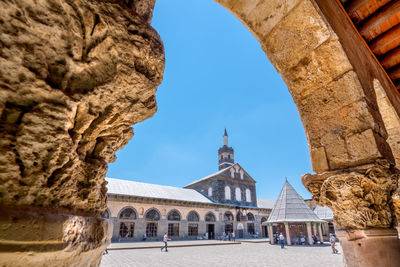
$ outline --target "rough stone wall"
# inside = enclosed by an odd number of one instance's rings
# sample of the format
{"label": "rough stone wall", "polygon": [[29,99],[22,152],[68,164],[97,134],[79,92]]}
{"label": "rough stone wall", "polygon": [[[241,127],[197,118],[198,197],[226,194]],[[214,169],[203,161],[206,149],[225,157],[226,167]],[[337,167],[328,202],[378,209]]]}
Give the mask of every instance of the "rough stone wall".
{"label": "rough stone wall", "polygon": [[100,215],[106,207],[106,191],[104,178],[108,163],[115,161],[115,152],[123,147],[133,136],[131,125],[151,117],[156,111],[155,91],[162,79],[165,59],[163,45],[158,34],[150,25],[154,0],[131,1],[107,0],[6,0],[0,2],[0,200],[0,206],[43,207],[54,212],[63,212],[75,214]]}

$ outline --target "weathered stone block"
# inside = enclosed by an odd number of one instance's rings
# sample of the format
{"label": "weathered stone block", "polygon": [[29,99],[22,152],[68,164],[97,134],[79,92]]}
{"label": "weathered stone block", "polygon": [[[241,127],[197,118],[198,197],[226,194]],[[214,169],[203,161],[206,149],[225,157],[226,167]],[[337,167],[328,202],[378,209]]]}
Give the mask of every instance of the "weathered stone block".
{"label": "weathered stone block", "polygon": [[271,62],[280,73],[284,73],[290,68],[298,64],[301,59],[310,54],[313,50],[326,41],[329,37],[333,36],[333,34],[315,8],[311,1],[304,0],[276,25],[269,35],[262,41],[262,47]]}
{"label": "weathered stone block", "polygon": [[323,117],[333,113],[333,112],[353,103],[362,100],[365,96],[361,85],[358,79],[357,74],[353,71],[349,71],[337,80],[333,81],[326,85],[322,86],[306,95],[303,98],[297,99],[296,104],[301,113],[307,116],[314,116]]}
{"label": "weathered stone block", "polygon": [[267,37],[267,36],[276,25],[297,5],[302,1],[300,0],[255,0],[251,1],[238,1],[234,4],[232,8],[233,12],[237,13],[244,21],[255,35],[257,39],[262,40]]}
{"label": "weathered stone block", "polygon": [[[316,91],[317,95],[320,91],[323,86],[332,87],[338,84],[335,89],[349,93],[353,90],[355,86],[362,88],[354,71],[351,76],[344,78],[337,78],[353,69],[337,37],[332,37],[322,44],[309,54],[304,54],[304,56],[297,65],[287,70],[283,73],[283,77],[291,93],[294,98],[302,98]],[[354,93],[361,91],[357,89]],[[339,87],[349,87],[347,88],[337,88]]]}
{"label": "weathered stone block", "polygon": [[330,168],[332,169],[336,169],[345,167],[349,166],[347,164],[349,160],[349,158],[344,139],[339,139],[335,141],[337,142],[333,142],[329,144],[325,147],[328,160]]}
{"label": "weathered stone block", "polygon": [[317,148],[311,149],[311,161],[313,170],[317,173],[319,173],[324,171],[329,170],[329,167],[324,147],[321,147]]}
{"label": "weathered stone block", "polygon": [[361,164],[367,162],[372,159],[378,158],[378,157],[382,156],[378,148],[378,144],[375,140],[373,130],[369,129],[361,133],[358,133],[348,137],[346,140],[346,142],[351,162],[357,162]]}
{"label": "weathered stone block", "polygon": [[0,156],[1,169],[0,178],[0,205],[44,207],[60,213],[94,215],[102,214],[106,206],[106,191],[104,178],[108,163],[115,160],[115,152],[124,146],[133,135],[131,126],[153,115],[156,111],[155,92],[162,79],[164,64],[164,51],[160,37],[150,25],[154,0],[128,1],[58,1],[43,0],[33,1],[22,0],[17,3],[0,1],[1,18],[0,29],[0,129]]}
{"label": "weathered stone block", "polygon": [[311,115],[307,114],[305,116],[300,108],[299,110],[311,147],[317,147],[330,145],[332,141],[335,142],[338,138],[342,138],[374,127],[374,121],[367,107],[367,103],[363,100],[361,100],[342,107],[329,113],[319,116],[317,112]]}

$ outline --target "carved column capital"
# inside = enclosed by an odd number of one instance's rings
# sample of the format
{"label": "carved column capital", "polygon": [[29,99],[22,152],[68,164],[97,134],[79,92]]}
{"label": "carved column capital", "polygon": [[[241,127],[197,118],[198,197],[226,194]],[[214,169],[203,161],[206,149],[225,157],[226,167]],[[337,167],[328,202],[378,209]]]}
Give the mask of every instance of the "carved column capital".
{"label": "carved column capital", "polygon": [[327,206],[333,211],[336,228],[341,229],[358,229],[379,228],[389,228],[393,226],[394,213],[392,195],[396,191],[399,174],[398,170],[385,161],[382,161],[352,169],[327,172],[320,174],[307,174],[302,177],[302,183],[312,194],[315,201],[322,206]]}

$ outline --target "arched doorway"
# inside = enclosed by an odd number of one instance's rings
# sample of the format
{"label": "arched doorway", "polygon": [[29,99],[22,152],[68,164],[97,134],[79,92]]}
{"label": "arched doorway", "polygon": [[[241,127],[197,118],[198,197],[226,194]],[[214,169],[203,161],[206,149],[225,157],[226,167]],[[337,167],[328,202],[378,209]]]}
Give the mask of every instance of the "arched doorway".
{"label": "arched doorway", "polygon": [[215,215],[211,212],[209,212],[205,215],[206,227],[206,231],[208,234],[208,238],[211,239],[215,239],[215,225],[216,219]]}

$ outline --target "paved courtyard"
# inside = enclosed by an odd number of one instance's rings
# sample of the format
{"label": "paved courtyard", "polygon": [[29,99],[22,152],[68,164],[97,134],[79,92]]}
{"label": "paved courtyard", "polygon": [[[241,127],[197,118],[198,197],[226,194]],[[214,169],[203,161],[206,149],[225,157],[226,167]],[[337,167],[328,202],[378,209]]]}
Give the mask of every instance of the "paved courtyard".
{"label": "paved courtyard", "polygon": [[[151,266],[153,267],[164,266],[205,266],[209,267],[220,266],[277,266],[282,267],[286,266],[307,267],[342,267],[342,254],[337,255],[332,254],[329,245],[312,247],[306,246],[292,246],[282,249],[278,246],[265,243],[243,243],[238,245],[205,246],[193,247],[182,247],[170,248],[168,253],[164,252],[160,252],[160,248],[119,250],[110,250],[108,255],[104,255],[100,267]],[[337,247],[341,254],[341,249],[338,245]]]}

